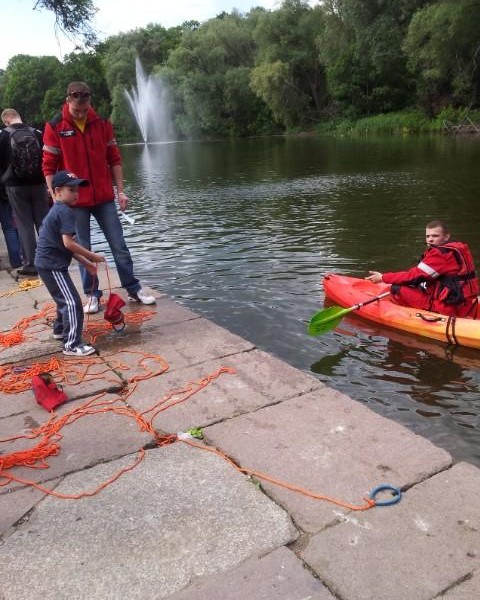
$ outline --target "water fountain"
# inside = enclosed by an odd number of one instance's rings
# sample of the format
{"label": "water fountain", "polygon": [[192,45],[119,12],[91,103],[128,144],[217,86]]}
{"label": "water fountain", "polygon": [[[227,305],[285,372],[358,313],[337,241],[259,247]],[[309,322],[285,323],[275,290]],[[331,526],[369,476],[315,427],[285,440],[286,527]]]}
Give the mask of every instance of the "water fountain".
{"label": "water fountain", "polygon": [[133,87],[129,93],[126,89],[125,94],[130,104],[143,139],[144,143],[158,142],[171,140],[173,136],[173,130],[171,121],[170,104],[170,100],[168,90],[160,77],[156,77],[151,75],[147,76],[138,57],[136,59],[136,89]]}

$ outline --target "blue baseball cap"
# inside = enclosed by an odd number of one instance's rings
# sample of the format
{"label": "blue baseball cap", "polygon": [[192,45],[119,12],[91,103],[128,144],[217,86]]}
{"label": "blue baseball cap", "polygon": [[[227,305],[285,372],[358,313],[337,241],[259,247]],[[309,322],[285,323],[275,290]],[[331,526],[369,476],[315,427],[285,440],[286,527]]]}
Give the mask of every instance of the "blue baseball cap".
{"label": "blue baseball cap", "polygon": [[89,184],[88,180],[79,178],[73,173],[65,170],[55,173],[52,181],[52,185],[53,189],[64,186],[68,185],[73,186],[88,186]]}

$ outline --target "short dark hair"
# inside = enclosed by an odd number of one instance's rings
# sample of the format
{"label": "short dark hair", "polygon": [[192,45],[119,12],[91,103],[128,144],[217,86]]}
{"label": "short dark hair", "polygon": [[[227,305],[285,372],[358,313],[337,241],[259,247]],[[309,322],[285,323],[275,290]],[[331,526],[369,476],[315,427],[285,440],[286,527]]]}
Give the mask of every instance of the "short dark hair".
{"label": "short dark hair", "polygon": [[71,94],[72,92],[76,91],[83,92],[87,92],[91,93],[90,87],[84,82],[79,81],[75,81],[70,83],[67,88],[67,96]]}
{"label": "short dark hair", "polygon": [[431,221],[426,225],[426,229],[432,229],[440,227],[442,230],[444,234],[449,234],[451,233],[449,229],[449,228],[444,221],[437,219]]}

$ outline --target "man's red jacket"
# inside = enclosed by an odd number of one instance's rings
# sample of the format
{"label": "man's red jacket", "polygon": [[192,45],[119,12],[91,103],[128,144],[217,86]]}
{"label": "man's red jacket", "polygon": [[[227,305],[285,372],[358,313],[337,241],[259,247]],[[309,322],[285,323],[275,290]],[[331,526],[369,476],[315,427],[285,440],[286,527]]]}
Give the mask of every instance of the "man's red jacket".
{"label": "man's red jacket", "polygon": [[45,124],[43,155],[43,171],[45,176],[54,174],[61,169],[70,171],[80,178],[87,179],[91,185],[79,188],[79,199],[75,206],[87,207],[114,200],[114,192],[112,184],[111,167],[115,165],[121,164],[121,156],[115,138],[111,122],[107,119],[100,118],[91,106],[87,114],[87,120],[83,134],[76,126],[69,112],[67,103],[65,103],[61,114]]}

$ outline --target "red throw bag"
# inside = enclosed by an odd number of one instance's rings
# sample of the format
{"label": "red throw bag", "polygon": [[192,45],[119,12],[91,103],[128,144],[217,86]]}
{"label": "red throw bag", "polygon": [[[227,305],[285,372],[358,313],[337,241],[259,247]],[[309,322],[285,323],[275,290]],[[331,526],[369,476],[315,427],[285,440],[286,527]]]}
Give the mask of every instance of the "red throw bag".
{"label": "red throw bag", "polygon": [[104,313],[104,318],[111,323],[114,327],[114,329],[119,330],[123,329],[125,325],[124,316],[121,309],[126,304],[124,300],[116,294],[110,293],[106,306]]}
{"label": "red throw bag", "polygon": [[37,403],[51,413],[55,408],[68,400],[66,395],[61,388],[58,387],[50,373],[41,373],[32,377],[32,387]]}

